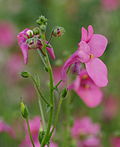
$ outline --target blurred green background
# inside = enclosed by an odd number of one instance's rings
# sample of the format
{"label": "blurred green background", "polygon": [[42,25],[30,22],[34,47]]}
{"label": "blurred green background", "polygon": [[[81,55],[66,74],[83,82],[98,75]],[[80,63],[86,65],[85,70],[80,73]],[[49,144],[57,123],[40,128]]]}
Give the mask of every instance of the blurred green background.
{"label": "blurred green background", "polygon": [[[92,25],[96,33],[105,35],[109,41],[107,48],[102,58],[106,65],[107,63],[109,78],[109,83],[107,87],[103,89],[104,93],[104,98],[102,104],[96,108],[90,108],[86,107],[84,103],[78,97],[74,92],[72,95],[72,101],[71,116],[73,120],[76,115],[81,116],[90,116],[96,122],[100,122],[101,128],[103,134],[102,138],[103,146],[108,147],[110,138],[116,131],[120,131],[120,117],[119,113],[120,93],[120,69],[119,65],[120,61],[120,11],[119,4],[114,8],[109,9],[104,6],[101,0],[0,0],[0,28],[2,23],[8,24],[12,25],[13,33],[13,40],[11,44],[5,45],[0,45],[0,118],[15,128],[19,128],[23,127],[22,123],[23,123],[20,112],[19,107],[20,97],[23,97],[29,108],[31,115],[31,117],[39,114],[39,111],[36,99],[36,95],[34,91],[33,86],[30,80],[25,80],[20,77],[20,71],[27,70],[33,73],[39,73],[40,77],[43,76],[44,71],[43,71],[41,62],[37,54],[32,49],[29,53],[29,60],[28,65],[24,65],[22,55],[19,46],[18,46],[16,37],[19,32],[26,28],[32,28],[36,25],[35,20],[41,15],[45,15],[48,19],[47,37],[49,38],[51,31],[54,26],[61,26],[65,28],[65,35],[59,39],[54,38],[51,43],[54,48],[57,59],[53,62],[51,61],[53,66],[56,66],[57,62],[60,61],[63,63],[67,57],[77,49],[77,46],[81,36],[81,27],[83,26],[87,28],[88,25]],[[14,147],[19,146],[21,141],[24,136],[24,129],[22,133],[21,129],[16,129],[17,136],[14,140],[5,133],[0,133],[0,147]],[[108,98],[111,97],[115,100],[117,100],[117,112],[115,116],[112,120],[107,121],[103,117],[103,113],[106,99],[110,99]],[[43,89],[46,93],[47,81],[45,76],[41,78],[41,84]],[[20,61],[13,67],[11,59],[13,59],[14,54],[20,57]],[[0,32],[0,40],[6,40],[5,36]],[[61,121],[64,117],[61,112]],[[62,133],[60,128],[58,135]]]}

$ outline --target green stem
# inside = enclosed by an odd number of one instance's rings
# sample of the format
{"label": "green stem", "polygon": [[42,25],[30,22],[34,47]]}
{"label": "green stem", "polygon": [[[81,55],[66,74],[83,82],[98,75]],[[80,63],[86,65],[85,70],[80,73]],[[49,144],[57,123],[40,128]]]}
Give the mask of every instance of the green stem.
{"label": "green stem", "polygon": [[56,88],[61,84],[62,80],[60,80],[54,87]]}
{"label": "green stem", "polygon": [[27,117],[26,120],[26,121],[28,129],[29,136],[33,147],[35,147],[34,143],[30,129],[29,121]]}
{"label": "green stem", "polygon": [[39,55],[40,56],[43,63],[46,68],[47,66],[45,62],[42,54],[40,50],[38,48],[37,51]]}
{"label": "green stem", "polygon": [[[45,117],[44,117],[43,108],[42,108],[42,102],[41,102],[41,98],[44,100],[45,103],[46,103],[47,105],[50,105],[44,97],[39,89],[39,88],[34,78],[33,78],[33,76],[30,77],[31,77],[36,88],[36,91],[37,91],[38,95],[39,95],[38,104],[39,104],[39,108],[41,113],[42,121],[43,121],[43,128],[46,129],[46,122],[45,122]],[[40,98],[40,97],[42,97]]]}
{"label": "green stem", "polygon": [[50,131],[50,136],[51,136],[53,132],[56,127],[58,119],[58,118],[60,111],[62,103],[64,98],[62,97],[60,97],[58,104],[57,110],[55,118],[54,125],[51,132]]}
{"label": "green stem", "polygon": [[42,147],[44,147],[48,138],[50,131],[50,129],[52,124],[53,112],[54,108],[53,110],[53,93],[54,89],[53,80],[53,74],[50,62],[48,56],[47,52],[46,51],[46,43],[45,34],[42,35],[43,43],[43,48],[42,48],[46,54],[46,62],[48,70],[50,81],[50,105],[51,103],[49,118],[47,128],[46,133],[42,141],[41,146]]}
{"label": "green stem", "polygon": [[40,90],[39,87],[36,82],[34,78],[33,77],[32,75],[31,77],[32,79],[37,91],[39,95],[48,106],[50,106],[49,102],[45,99]]}
{"label": "green stem", "polygon": [[71,109],[71,97],[69,91],[66,99],[66,105],[65,109],[66,107],[65,112],[66,110],[65,114],[66,118],[65,122],[66,120],[65,125],[65,135],[64,142],[64,146],[69,146],[71,142],[70,138],[69,140],[70,134],[70,119],[71,115],[70,117]]}

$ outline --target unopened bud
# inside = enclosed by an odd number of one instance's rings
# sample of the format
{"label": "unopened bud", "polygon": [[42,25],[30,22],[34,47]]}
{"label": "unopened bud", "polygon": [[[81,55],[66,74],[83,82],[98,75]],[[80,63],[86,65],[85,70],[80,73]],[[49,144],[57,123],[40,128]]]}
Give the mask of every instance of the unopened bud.
{"label": "unopened bud", "polygon": [[53,30],[52,34],[54,37],[58,37],[62,36],[65,32],[64,28],[62,27],[56,26]]}
{"label": "unopened bud", "polygon": [[33,31],[31,30],[29,30],[26,32],[27,34],[30,38],[33,37]]}
{"label": "unopened bud", "polygon": [[46,25],[40,25],[40,28],[41,32],[45,32],[46,30]]}
{"label": "unopened bud", "polygon": [[36,35],[40,34],[40,29],[37,27],[33,29],[33,34]]}
{"label": "unopened bud", "polygon": [[39,25],[47,25],[47,18],[43,17],[45,16],[41,16],[37,19],[36,23]]}
{"label": "unopened bud", "polygon": [[24,78],[27,78],[31,75],[27,72],[21,72],[21,76]]}
{"label": "unopened bud", "polygon": [[20,104],[21,113],[23,117],[23,118],[27,118],[28,116],[28,110],[24,103],[22,101]]}
{"label": "unopened bud", "polygon": [[65,87],[62,91],[61,97],[62,96],[64,99],[66,97],[67,93],[67,89]]}

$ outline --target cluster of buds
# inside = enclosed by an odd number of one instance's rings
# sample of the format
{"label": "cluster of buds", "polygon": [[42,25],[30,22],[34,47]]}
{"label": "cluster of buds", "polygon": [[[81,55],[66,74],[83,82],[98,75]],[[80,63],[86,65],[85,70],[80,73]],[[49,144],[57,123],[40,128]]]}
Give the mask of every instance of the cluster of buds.
{"label": "cluster of buds", "polygon": [[47,22],[47,18],[43,17],[45,16],[40,16],[37,20],[36,22],[39,26],[42,32],[45,32],[46,30]]}

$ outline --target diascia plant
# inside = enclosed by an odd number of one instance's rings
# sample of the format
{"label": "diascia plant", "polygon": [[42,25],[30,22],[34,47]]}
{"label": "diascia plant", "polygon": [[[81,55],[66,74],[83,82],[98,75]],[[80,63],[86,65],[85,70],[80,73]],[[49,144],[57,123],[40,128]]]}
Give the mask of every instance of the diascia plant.
{"label": "diascia plant", "polygon": [[[46,38],[47,19],[43,16],[40,16],[36,22],[38,26],[32,29],[32,30],[27,28],[20,32],[17,37],[18,39],[18,43],[21,49],[23,56],[25,65],[28,61],[28,53],[30,49],[36,50],[42,61],[45,69],[49,76],[49,98],[46,98],[40,88],[40,83],[39,78],[34,76],[28,72],[22,72],[21,75],[24,78],[31,78],[34,84],[37,93],[38,93],[39,97],[38,101],[40,109],[41,115],[41,120],[38,138],[38,142],[34,139],[31,129],[29,121],[29,113],[26,105],[21,101],[21,112],[23,117],[26,121],[29,136],[32,146],[35,147],[37,142],[37,145],[43,147],[48,146],[52,147],[51,142],[51,138],[56,127],[59,113],[61,108],[62,103],[67,94],[68,90],[72,89],[78,94],[88,107],[95,107],[101,102],[102,98],[102,92],[99,88],[106,86],[108,82],[107,75],[107,69],[105,65],[99,58],[104,52],[106,48],[107,44],[107,39],[102,35],[98,34],[94,34],[93,27],[91,26],[88,27],[88,31],[84,28],[82,28],[82,38],[79,44],[78,43],[78,48],[76,52],[68,59],[62,67],[60,73],[61,71],[61,77],[57,84],[53,77],[53,70],[49,58],[55,59],[55,54],[53,49],[50,43],[52,37],[59,37],[63,35],[65,31],[63,27],[57,27],[59,26],[54,27],[50,36],[50,38],[48,41]],[[66,78],[71,66],[72,66],[72,73],[76,73],[76,80],[69,85],[65,83],[67,82]],[[54,91],[59,91],[59,99],[57,106],[55,106]],[[47,116],[43,110],[43,104],[44,102],[49,110],[48,118],[44,117]],[[63,84],[60,87],[60,91],[59,88],[59,84]],[[85,67],[82,65],[85,64]]]}

